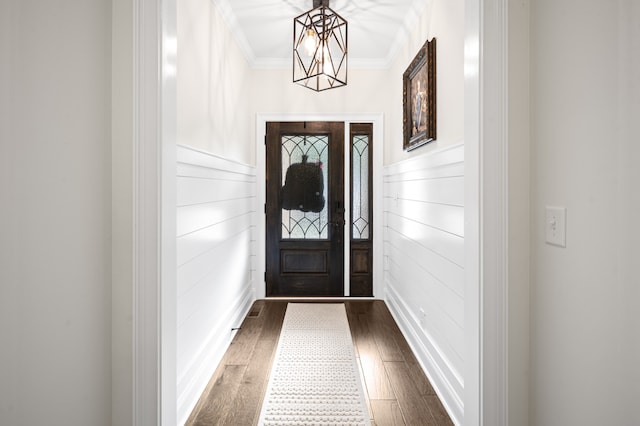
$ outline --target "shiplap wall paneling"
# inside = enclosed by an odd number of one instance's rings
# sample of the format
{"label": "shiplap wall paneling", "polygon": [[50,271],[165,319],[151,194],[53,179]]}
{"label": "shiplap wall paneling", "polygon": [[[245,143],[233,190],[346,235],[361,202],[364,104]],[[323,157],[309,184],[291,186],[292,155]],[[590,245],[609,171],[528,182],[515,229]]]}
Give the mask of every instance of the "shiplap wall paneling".
{"label": "shiplap wall paneling", "polygon": [[462,377],[464,358],[464,145],[458,145],[444,150],[427,154],[385,167],[384,176],[384,244],[386,297],[391,309],[452,417],[458,420],[462,420],[464,384]]}
{"label": "shiplap wall paneling", "polygon": [[177,333],[178,418],[185,421],[229,344],[232,334],[232,328],[239,326],[255,297],[251,274],[252,268],[255,209],[256,175],[252,167],[179,145],[177,172]]}

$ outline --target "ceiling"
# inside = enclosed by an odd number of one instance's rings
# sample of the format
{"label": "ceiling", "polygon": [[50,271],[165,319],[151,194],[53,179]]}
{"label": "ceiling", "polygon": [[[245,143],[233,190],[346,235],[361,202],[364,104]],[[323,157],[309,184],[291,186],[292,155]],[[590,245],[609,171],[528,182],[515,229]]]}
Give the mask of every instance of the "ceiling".
{"label": "ceiling", "polygon": [[[408,34],[406,29],[416,24],[430,0],[332,0],[328,6],[348,21],[348,42],[349,68],[387,68]],[[256,68],[286,68],[292,66],[292,53],[293,19],[312,8],[313,0],[212,0],[217,6],[251,65]]]}

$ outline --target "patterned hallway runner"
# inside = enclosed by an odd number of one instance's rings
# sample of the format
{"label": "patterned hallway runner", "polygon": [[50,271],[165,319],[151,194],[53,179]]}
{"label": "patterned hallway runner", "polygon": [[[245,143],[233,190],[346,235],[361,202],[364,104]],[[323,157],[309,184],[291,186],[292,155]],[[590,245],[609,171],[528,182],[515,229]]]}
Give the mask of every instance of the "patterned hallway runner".
{"label": "patterned hallway runner", "polygon": [[289,303],[287,309],[260,417],[259,425],[269,426],[300,425],[331,425],[370,426],[370,421],[344,304],[306,303]]}

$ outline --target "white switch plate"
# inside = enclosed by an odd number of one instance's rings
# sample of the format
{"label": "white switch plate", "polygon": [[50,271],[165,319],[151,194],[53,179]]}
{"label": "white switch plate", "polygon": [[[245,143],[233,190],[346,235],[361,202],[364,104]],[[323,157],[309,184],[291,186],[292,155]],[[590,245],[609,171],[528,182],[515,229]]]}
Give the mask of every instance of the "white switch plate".
{"label": "white switch plate", "polygon": [[546,213],[545,230],[546,234],[546,243],[562,247],[566,247],[566,208],[562,207],[556,207],[546,206]]}

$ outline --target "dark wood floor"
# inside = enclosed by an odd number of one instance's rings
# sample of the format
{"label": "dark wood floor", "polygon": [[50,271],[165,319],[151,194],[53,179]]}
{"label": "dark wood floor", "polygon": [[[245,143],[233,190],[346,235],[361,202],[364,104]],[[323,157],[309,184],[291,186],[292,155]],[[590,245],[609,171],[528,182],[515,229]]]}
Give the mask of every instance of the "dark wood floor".
{"label": "dark wood floor", "polygon": [[[367,394],[370,414],[373,426],[396,425],[453,425],[384,303],[380,301],[345,301],[345,305]],[[260,300],[255,303],[214,374],[186,424],[190,425],[218,425],[249,426],[257,423],[287,303],[280,300]]]}

